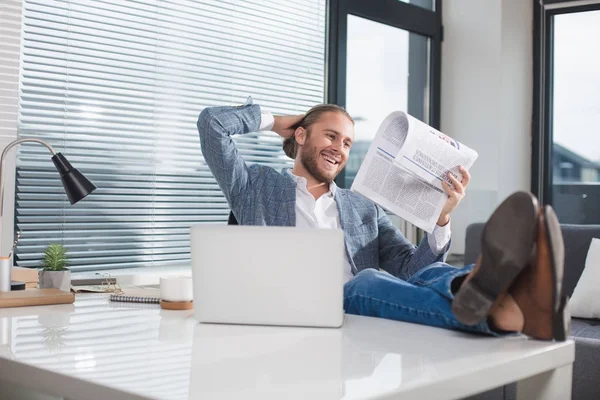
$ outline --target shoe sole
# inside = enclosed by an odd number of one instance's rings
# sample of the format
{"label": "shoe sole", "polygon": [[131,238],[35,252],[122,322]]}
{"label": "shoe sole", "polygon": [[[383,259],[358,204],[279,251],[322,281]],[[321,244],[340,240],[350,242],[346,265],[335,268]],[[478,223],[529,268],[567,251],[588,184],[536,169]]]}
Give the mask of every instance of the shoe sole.
{"label": "shoe sole", "polygon": [[538,207],[537,200],[530,193],[522,192],[517,192],[505,200],[496,210],[484,227],[481,242],[481,256],[480,267],[470,280],[464,282],[454,298],[452,305],[452,310],[457,320],[466,325],[475,325],[484,321],[487,317],[492,306],[501,294],[505,292],[514,280],[530,261],[537,231],[537,217]]}
{"label": "shoe sole", "polygon": [[568,297],[562,295],[564,271],[564,243],[560,226],[558,219],[553,209],[549,206],[544,207],[545,234],[549,248],[550,258],[553,274],[553,290],[554,312],[552,325],[553,339],[563,341],[567,339],[570,329],[570,322],[571,320],[568,308]]}
{"label": "shoe sole", "polygon": [[559,310],[555,316],[555,319],[553,323],[553,338],[558,341],[565,341],[568,337],[570,330],[571,318],[568,306],[568,296],[561,296],[561,302],[560,300]]}

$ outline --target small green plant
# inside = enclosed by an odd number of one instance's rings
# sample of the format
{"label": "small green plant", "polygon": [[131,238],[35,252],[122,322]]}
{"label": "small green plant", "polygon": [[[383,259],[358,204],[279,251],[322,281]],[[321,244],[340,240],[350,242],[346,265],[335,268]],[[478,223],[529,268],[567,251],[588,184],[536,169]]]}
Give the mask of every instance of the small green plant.
{"label": "small green plant", "polygon": [[43,263],[43,270],[48,271],[62,271],[67,270],[68,265],[68,261],[67,250],[62,244],[51,244],[46,247],[44,254]]}

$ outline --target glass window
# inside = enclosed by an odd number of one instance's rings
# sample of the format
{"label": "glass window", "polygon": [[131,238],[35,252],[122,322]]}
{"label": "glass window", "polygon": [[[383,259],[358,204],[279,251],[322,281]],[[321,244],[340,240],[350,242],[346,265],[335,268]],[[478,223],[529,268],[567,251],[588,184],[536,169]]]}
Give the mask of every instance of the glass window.
{"label": "glass window", "polygon": [[411,4],[428,9],[429,10],[435,10],[435,1],[433,0],[398,0],[406,3]]}
{"label": "glass window", "polygon": [[390,26],[352,15],[348,15],[348,22],[346,84],[346,108],[355,120],[355,139],[345,171],[345,187],[349,188],[364,158],[380,124],[389,113],[396,110],[406,111],[415,117],[427,122],[429,117],[428,99],[429,85],[429,38]]}
{"label": "glass window", "polygon": [[[37,266],[45,246],[52,241],[66,244],[76,270],[189,264],[189,226],[198,223],[225,223],[230,209],[202,158],[196,126],[197,115],[207,106],[239,104],[250,94],[258,104],[275,113],[298,114],[324,101],[325,63],[326,0],[250,2],[233,1],[205,2],[186,0],[161,1],[81,0],[60,1],[24,0],[19,136],[46,139],[97,185],[98,190],[74,206],[69,206],[47,151],[39,146],[21,146],[17,159],[16,229],[23,232],[16,253],[17,266]],[[282,153],[280,137],[273,133],[260,133],[237,138],[238,148],[249,163],[262,163],[279,169],[292,164]]]}
{"label": "glass window", "polygon": [[600,88],[600,57],[590,44],[591,38],[600,37],[600,11],[592,11],[555,15],[554,19],[553,86],[552,115],[553,149],[552,158],[553,180],[553,205],[562,223],[591,224],[600,224],[600,145],[600,136],[597,132],[600,121],[600,99],[598,95]]}

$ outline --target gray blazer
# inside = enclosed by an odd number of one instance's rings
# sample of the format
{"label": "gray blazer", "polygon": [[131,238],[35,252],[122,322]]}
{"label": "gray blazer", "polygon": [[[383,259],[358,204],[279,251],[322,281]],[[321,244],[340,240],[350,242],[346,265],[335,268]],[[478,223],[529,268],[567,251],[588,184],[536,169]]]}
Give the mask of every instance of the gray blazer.
{"label": "gray blazer", "polygon": [[[239,107],[207,107],[200,113],[197,123],[201,147],[204,158],[227,200],[238,222],[243,225],[296,226],[296,184],[291,177],[272,168],[260,165],[247,165],[238,152],[231,136],[259,131],[261,112],[259,105],[247,104]],[[392,223],[382,208],[360,195],[345,189],[337,189],[335,198],[339,213],[341,226],[344,233],[346,252],[354,273],[369,268],[381,268],[395,276],[406,279],[422,268],[436,262],[441,261],[450,244],[438,255],[431,250],[426,235],[417,248],[409,242]]]}

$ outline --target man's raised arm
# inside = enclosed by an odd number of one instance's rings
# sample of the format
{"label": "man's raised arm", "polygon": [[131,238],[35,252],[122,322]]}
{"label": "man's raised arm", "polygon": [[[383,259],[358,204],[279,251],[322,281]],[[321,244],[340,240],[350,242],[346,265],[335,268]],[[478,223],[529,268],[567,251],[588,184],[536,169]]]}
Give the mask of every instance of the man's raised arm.
{"label": "man's raised arm", "polygon": [[242,106],[236,107],[227,106],[223,107],[207,107],[200,113],[197,123],[202,153],[207,164],[231,207],[235,207],[237,202],[248,187],[250,183],[249,169],[240,155],[232,139],[233,135],[242,134],[259,131],[261,120],[261,111],[259,106],[249,102]]}
{"label": "man's raised arm", "polygon": [[208,166],[224,194],[230,206],[234,208],[250,187],[252,178],[250,170],[240,155],[232,139],[233,135],[269,130],[273,130],[284,138],[290,137],[294,131],[292,126],[301,120],[301,116],[273,116],[268,112],[262,112],[258,105],[252,104],[250,97],[245,105],[233,107],[231,106],[207,107],[200,113],[197,124],[202,152]]}

